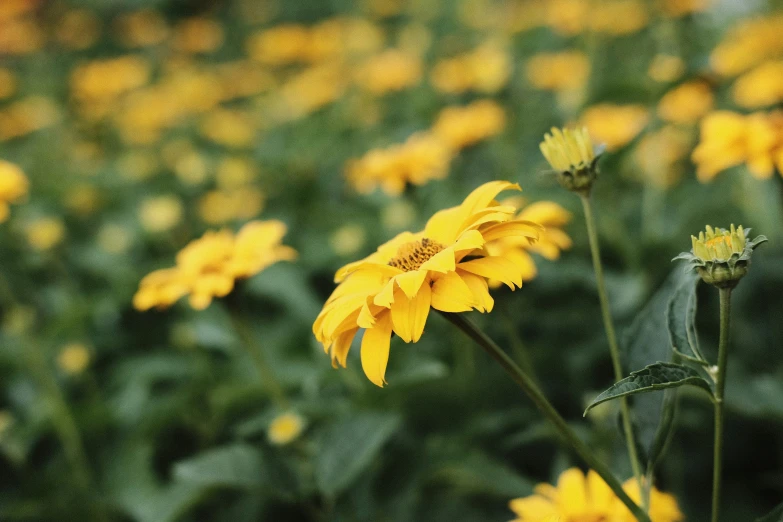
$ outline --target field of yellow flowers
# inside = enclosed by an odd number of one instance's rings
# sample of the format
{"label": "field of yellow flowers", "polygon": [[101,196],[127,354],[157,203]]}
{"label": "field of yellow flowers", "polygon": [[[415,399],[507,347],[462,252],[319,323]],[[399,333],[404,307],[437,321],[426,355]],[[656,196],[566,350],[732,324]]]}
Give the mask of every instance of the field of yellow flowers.
{"label": "field of yellow flowers", "polygon": [[0,0],[0,521],[191,522],[755,522],[783,522],[783,2],[759,0]]}

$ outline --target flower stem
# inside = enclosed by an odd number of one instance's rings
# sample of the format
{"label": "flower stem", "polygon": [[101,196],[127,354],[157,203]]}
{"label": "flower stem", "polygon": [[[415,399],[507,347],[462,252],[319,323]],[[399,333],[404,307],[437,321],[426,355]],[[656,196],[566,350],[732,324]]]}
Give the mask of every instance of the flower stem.
{"label": "flower stem", "polygon": [[563,418],[555,409],[532,379],[520,369],[518,365],[490,338],[481,330],[461,314],[441,312],[443,316],[478,344],[494,359],[498,362],[554,426],[559,434],[569,446],[573,448],[589,467],[601,476],[619,499],[633,514],[639,522],[650,522],[650,518],[627,494],[606,465],[596,458],[588,446],[579,439]]}
{"label": "flower stem", "polygon": [[[615,383],[623,378],[623,374],[616,336],[610,310],[603,272],[597,233],[589,194],[580,194],[583,206],[593,264],[604,326],[609,345],[614,373]],[[621,397],[621,403],[622,423],[632,469],[635,478],[638,484],[640,492],[644,490],[644,481],[640,467],[636,444],[631,419],[629,403],[626,397]],[[643,508],[646,512],[650,508],[647,504],[646,497],[642,494]]]}
{"label": "flower stem", "polygon": [[258,373],[264,384],[268,389],[275,403],[283,409],[287,409],[288,403],[285,393],[282,387],[264,356],[263,348],[257,340],[247,322],[233,311],[229,313],[234,329],[240,340],[240,343],[250,357],[256,367]]}
{"label": "flower stem", "polygon": [[719,518],[722,460],[723,418],[723,401],[725,386],[725,380],[728,358],[728,349],[730,329],[731,288],[720,288],[720,333],[718,363],[714,407],[715,411],[713,488],[712,501],[712,522],[717,522]]}

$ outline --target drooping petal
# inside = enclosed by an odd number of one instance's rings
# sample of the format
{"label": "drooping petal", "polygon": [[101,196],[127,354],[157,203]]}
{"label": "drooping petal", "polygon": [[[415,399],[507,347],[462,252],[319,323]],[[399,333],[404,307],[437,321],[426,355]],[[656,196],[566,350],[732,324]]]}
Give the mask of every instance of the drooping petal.
{"label": "drooping petal", "polygon": [[467,215],[471,214],[484,208],[491,202],[492,202],[499,193],[505,190],[522,190],[518,184],[505,181],[493,181],[484,184],[477,188],[467,196],[461,207]]}
{"label": "drooping petal", "polygon": [[391,332],[392,332],[392,323],[389,311],[378,316],[375,327],[370,329],[365,330],[361,346],[361,357],[362,367],[369,380],[381,388],[385,383],[385,373],[389,356]]}
{"label": "drooping petal", "polygon": [[588,507],[588,503],[585,476],[583,472],[577,468],[572,468],[563,472],[558,479],[558,485],[559,501],[564,515],[581,515]]}
{"label": "drooping petal", "polygon": [[489,293],[488,288],[488,284],[485,278],[479,276],[468,272],[457,270],[457,272],[472,292],[477,309],[482,312],[491,312],[494,306],[494,300]]}
{"label": "drooping petal", "polygon": [[409,299],[404,295],[397,296],[391,310],[392,321],[394,330],[406,343],[418,341],[422,335],[431,304],[431,289],[429,284],[424,284],[413,298]]}
{"label": "drooping petal", "polygon": [[445,273],[453,271],[456,265],[454,249],[452,247],[448,247],[433,256],[421,265],[420,270],[425,271],[432,271],[441,273]]}
{"label": "drooping petal", "polygon": [[481,233],[485,241],[489,242],[506,237],[517,236],[525,237],[534,240],[538,238],[540,233],[543,228],[536,223],[517,220],[507,222],[494,225],[482,230]]}
{"label": "drooping petal", "polygon": [[347,356],[353,340],[359,328],[354,328],[344,332],[338,336],[332,345],[331,349],[332,367],[337,368],[338,362],[342,367],[346,367],[347,361]]}
{"label": "drooping petal", "polygon": [[499,257],[486,257],[459,263],[458,268],[487,278],[499,280],[508,286],[513,290],[514,286],[521,287],[522,283],[521,275],[517,267],[509,260]]}
{"label": "drooping petal", "polygon": [[427,275],[427,269],[423,270],[419,269],[419,270],[410,271],[395,277],[398,286],[405,294],[409,298],[414,297],[421,287]]}
{"label": "drooping petal", "polygon": [[394,294],[395,280],[391,278],[379,293],[374,296],[373,302],[375,305],[384,307],[385,308],[390,308],[392,303],[394,302]]}
{"label": "drooping petal", "polygon": [[468,286],[456,272],[451,272],[441,277],[435,281],[432,287],[432,307],[438,310],[446,312],[461,312],[470,311],[476,304],[472,291]]}
{"label": "drooping petal", "polygon": [[478,230],[468,230],[460,235],[460,236],[453,246],[454,251],[472,250],[483,247],[485,240],[483,236]]}

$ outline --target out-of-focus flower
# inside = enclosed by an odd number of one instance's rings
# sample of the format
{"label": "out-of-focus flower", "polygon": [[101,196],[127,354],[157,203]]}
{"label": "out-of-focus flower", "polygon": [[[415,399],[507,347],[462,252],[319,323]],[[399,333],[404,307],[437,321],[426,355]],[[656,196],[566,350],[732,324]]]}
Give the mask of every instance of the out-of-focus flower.
{"label": "out-of-focus flower", "polygon": [[242,187],[251,182],[256,177],[256,170],[254,165],[249,158],[237,157],[226,157],[220,161],[217,167],[215,178],[217,185],[222,189],[234,189]]}
{"label": "out-of-focus flower", "polygon": [[680,17],[689,14],[707,11],[713,2],[713,0],[659,0],[659,5],[660,9],[666,16],[673,17]]}
{"label": "out-of-focus flower", "polygon": [[415,55],[420,56],[424,55],[430,47],[433,39],[432,33],[428,27],[419,23],[411,23],[402,28],[399,32],[397,36],[398,47],[401,51]]}
{"label": "out-of-focus flower", "polygon": [[51,126],[58,122],[60,118],[60,112],[56,104],[48,98],[37,96],[29,96],[7,106],[4,110],[0,110],[0,141],[5,141],[23,136]]}
{"label": "out-of-focus flower", "polygon": [[499,205],[495,198],[501,191],[520,188],[508,182],[496,181],[482,185],[471,193],[461,205],[438,212],[430,218],[424,230],[416,233],[404,232],[379,247],[377,251],[364,259],[344,266],[335,275],[337,286],[313,325],[313,333],[332,359],[333,366],[345,366],[352,341],[359,329],[364,328],[361,350],[362,367],[369,380],[378,386],[384,386],[392,331],[406,342],[417,342],[423,333],[430,309],[453,313],[475,310],[486,312],[492,311],[494,302],[488,291],[487,278],[498,279],[511,288],[522,286],[521,271],[509,259],[489,255],[482,247],[487,243],[511,236],[522,236],[534,241],[539,236],[538,224],[515,219],[516,207]]}
{"label": "out-of-focus flower", "polygon": [[42,49],[46,42],[46,35],[34,17],[28,14],[20,13],[12,14],[4,19],[0,20],[0,55],[20,55],[33,53]]}
{"label": "out-of-focus flower", "polygon": [[512,63],[507,51],[502,45],[494,41],[488,41],[475,49],[471,52],[437,62],[432,70],[430,78],[433,86],[442,93],[459,93],[467,91],[474,91],[486,93],[494,93],[505,87],[510,77],[512,67]]}
{"label": "out-of-focus flower", "polygon": [[4,410],[0,410],[0,441],[7,431],[12,427],[15,422],[13,414],[7,410],[3,409]]}
{"label": "out-of-focus flower", "polygon": [[783,101],[783,61],[768,61],[755,68],[739,77],[735,82],[732,88],[732,96],[735,102],[742,107],[755,108],[772,105]]}
{"label": "out-of-focus flower", "polygon": [[277,105],[280,112],[277,116],[282,121],[301,118],[337,100],[347,90],[348,82],[344,68],[338,64],[325,64],[308,68],[295,76],[282,85],[279,91],[281,102]]}
{"label": "out-of-focus flower", "polygon": [[148,83],[151,72],[150,64],[144,59],[138,56],[129,55],[109,59],[90,62],[75,68],[71,75],[71,91],[75,99],[80,102],[110,102],[115,100],[118,96],[140,87]]}
{"label": "out-of-focus flower", "polygon": [[104,251],[111,254],[123,254],[129,250],[133,242],[133,235],[129,228],[119,224],[107,223],[99,229],[96,240],[100,248]]}
{"label": "out-of-focus flower", "polygon": [[422,63],[418,55],[409,53],[394,49],[389,49],[377,55],[369,58],[359,67],[356,73],[355,80],[360,87],[375,95],[380,95],[390,92],[400,91],[419,82],[422,72]]}
{"label": "out-of-focus flower", "polygon": [[157,11],[150,9],[143,9],[141,10],[121,15],[114,21],[115,33],[123,45],[130,48],[146,47],[159,44],[167,38],[169,31],[165,18]]}
{"label": "out-of-focus flower", "polygon": [[27,178],[21,168],[14,164],[0,159],[0,223],[6,221],[10,213],[10,209],[9,204],[16,202],[28,194],[29,187],[29,183]]}
{"label": "out-of-focus flower", "polygon": [[674,123],[687,124],[696,123],[708,112],[712,109],[714,98],[709,85],[705,82],[696,80],[684,83],[667,92],[659,102],[657,110],[659,116],[664,120]]}
{"label": "out-of-focus flower", "polygon": [[655,81],[661,83],[665,83],[672,82],[678,79],[684,74],[686,67],[684,62],[679,56],[658,54],[652,60],[648,68],[648,76]]}
{"label": "out-of-focus flower", "polygon": [[202,197],[198,204],[199,214],[204,221],[209,224],[224,224],[234,220],[246,220],[257,216],[263,208],[263,194],[259,189],[247,186],[232,189],[209,191]]}
{"label": "out-of-focus flower", "polygon": [[586,83],[590,72],[590,62],[588,56],[580,51],[564,51],[555,53],[540,53],[529,59],[526,65],[526,76],[531,85],[537,89],[555,91],[565,91],[582,89]]}
{"label": "out-of-focus flower", "polygon": [[221,85],[221,98],[223,102],[256,95],[262,93],[275,85],[275,80],[264,66],[247,60],[240,60],[221,64],[215,69]]}
{"label": "out-of-focus flower", "polygon": [[195,150],[189,150],[178,157],[174,163],[173,168],[175,174],[179,180],[188,185],[198,185],[204,182],[208,173],[208,167],[206,158]]}
{"label": "out-of-focus flower", "polygon": [[[559,520],[563,522],[591,521],[632,522],[636,520],[634,516],[597,473],[591,470],[585,475],[579,468],[572,468],[561,473],[557,485],[538,484],[533,495],[512,500],[508,506],[518,517],[512,522],[537,522],[553,520]],[[649,516],[653,522],[679,522],[684,519],[674,496],[664,493],[653,487],[651,491]],[[622,487],[630,497],[638,502],[640,495],[637,481],[630,479]]]}
{"label": "out-of-focus flower", "polygon": [[271,65],[284,65],[307,60],[307,52],[309,45],[310,33],[304,25],[287,24],[270,28],[251,36],[248,40],[246,45],[248,54],[252,59]]}
{"label": "out-of-focus flower", "polygon": [[405,143],[391,146],[384,149],[376,149],[369,152],[359,159],[350,161],[346,169],[346,176],[355,189],[362,193],[369,193],[379,186],[389,195],[399,195],[404,189],[407,183],[421,185],[433,179],[441,179],[446,177],[453,154],[453,150],[439,138],[431,133],[423,132],[412,135]]}
{"label": "out-of-focus flower", "polygon": [[131,180],[143,180],[153,176],[160,167],[158,159],[151,151],[140,149],[135,150],[131,149],[119,156],[116,161],[116,167],[119,173],[124,177]]}
{"label": "out-of-focus flower", "polygon": [[692,134],[689,130],[671,125],[667,125],[655,132],[646,134],[642,137],[634,150],[634,159],[639,167],[638,171],[644,181],[661,189],[667,189],[675,185],[680,179],[682,172],[682,168],[678,168],[678,163],[689,154],[693,139]]}
{"label": "out-of-focus flower", "polygon": [[90,350],[85,344],[78,342],[73,342],[62,347],[57,358],[58,367],[67,374],[72,375],[76,375],[81,373],[86,369],[90,362]]}
{"label": "out-of-focus flower", "polygon": [[286,412],[275,417],[270,424],[267,432],[267,436],[270,443],[277,446],[287,445],[297,439],[301,434],[306,426],[305,419],[295,412]]}
{"label": "out-of-focus flower", "polygon": [[141,204],[139,208],[138,216],[142,226],[145,230],[151,233],[158,233],[168,231],[181,222],[184,212],[184,208],[180,199],[175,196],[165,195],[145,199]]}
{"label": "out-of-focus flower", "polygon": [[386,231],[395,232],[408,228],[415,220],[417,214],[416,207],[409,202],[401,199],[397,199],[392,201],[382,209],[381,216],[381,221]]}
{"label": "out-of-focus flower", "polygon": [[84,9],[75,9],[65,12],[57,24],[55,31],[55,35],[58,42],[70,49],[81,50],[89,48],[96,42],[100,35],[101,27],[100,19],[91,11]]}
{"label": "out-of-focus flower", "polygon": [[783,40],[780,36],[783,32],[783,13],[774,16],[753,18],[741,21],[730,30],[721,42],[712,52],[710,56],[710,64],[713,70],[724,76],[735,76],[767,60],[783,56]]}
{"label": "out-of-focus flower", "polygon": [[350,224],[342,226],[333,232],[329,238],[329,243],[333,251],[340,256],[346,256],[354,254],[360,250],[365,242],[366,236],[364,228],[358,224]]}
{"label": "out-of-focus flower", "polygon": [[454,150],[459,150],[466,147],[498,134],[505,128],[506,120],[505,110],[492,100],[479,100],[462,107],[447,107],[440,112],[431,130],[433,134],[442,140]]}
{"label": "out-of-focus flower", "polygon": [[89,215],[96,211],[100,202],[100,193],[97,188],[89,184],[78,184],[68,189],[65,195],[64,203],[67,208],[76,214],[83,216]]}
{"label": "out-of-focus flower", "polygon": [[200,131],[203,136],[217,144],[232,148],[247,148],[252,144],[255,138],[256,128],[255,123],[250,116],[240,111],[227,109],[216,109],[206,114],[202,120],[200,126]]}
{"label": "out-of-focus flower", "polygon": [[65,227],[63,223],[59,218],[51,217],[41,217],[33,220],[25,225],[24,230],[29,245],[36,250],[43,251],[49,250],[61,243],[65,235]]}
{"label": "out-of-focus flower", "polygon": [[725,111],[716,111],[702,119],[700,141],[692,155],[692,159],[697,165],[697,178],[703,182],[711,181],[720,171],[745,163],[752,176],[762,179],[769,178],[773,173],[776,166],[783,174],[783,113],[757,113],[746,115]]}
{"label": "out-of-focus flower", "polygon": [[11,97],[16,91],[17,85],[17,81],[15,76],[11,70],[6,68],[0,67],[0,100]]}
{"label": "out-of-focus flower", "polygon": [[207,308],[214,297],[223,297],[233,290],[235,280],[252,276],[278,261],[295,259],[296,254],[294,250],[280,243],[287,227],[280,221],[271,220],[267,221],[252,221],[243,226],[235,236],[230,230],[211,231],[190,243],[177,254],[175,267],[154,271],[143,278],[133,300],[134,308],[144,311],[154,307],[163,308],[170,306],[182,297],[188,295],[190,304],[194,309],[201,310]]}
{"label": "out-of-focus flower", "polygon": [[215,51],[223,44],[224,38],[224,33],[223,28],[218,21],[204,17],[193,17],[182,21],[177,24],[174,29],[173,42],[175,49],[189,53],[210,53]]}
{"label": "out-of-focus flower", "polygon": [[589,28],[593,31],[611,35],[625,35],[637,32],[647,26],[649,22],[649,17],[645,3],[638,0],[611,0],[607,1],[591,2],[589,21]]}
{"label": "out-of-focus flower", "polygon": [[7,335],[21,335],[29,331],[36,324],[36,313],[35,308],[22,305],[12,305],[7,310],[2,319],[2,331]]}
{"label": "out-of-focus flower", "polygon": [[580,123],[586,126],[595,143],[604,143],[609,151],[617,150],[631,141],[644,129],[650,118],[649,111],[643,105],[617,105],[605,103],[589,107],[580,117]]}
{"label": "out-of-focus flower", "polygon": [[546,21],[547,25],[560,34],[572,36],[581,33],[586,26],[590,13],[590,2],[582,0],[550,0],[547,4]]}

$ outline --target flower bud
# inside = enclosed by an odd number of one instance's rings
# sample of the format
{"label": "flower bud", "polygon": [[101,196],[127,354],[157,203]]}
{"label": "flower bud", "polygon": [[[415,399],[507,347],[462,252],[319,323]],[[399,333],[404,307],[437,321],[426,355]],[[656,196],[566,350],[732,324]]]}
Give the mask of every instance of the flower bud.
{"label": "flower bud", "polygon": [[582,194],[588,195],[598,173],[597,160],[601,153],[597,156],[588,132],[585,127],[577,129],[560,129],[552,127],[551,134],[546,134],[544,140],[540,145],[540,150],[549,163],[557,173],[559,183],[568,190]]}

